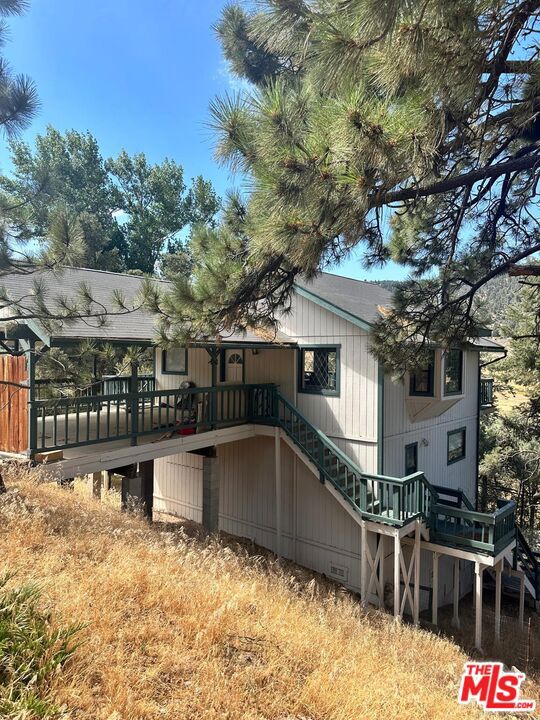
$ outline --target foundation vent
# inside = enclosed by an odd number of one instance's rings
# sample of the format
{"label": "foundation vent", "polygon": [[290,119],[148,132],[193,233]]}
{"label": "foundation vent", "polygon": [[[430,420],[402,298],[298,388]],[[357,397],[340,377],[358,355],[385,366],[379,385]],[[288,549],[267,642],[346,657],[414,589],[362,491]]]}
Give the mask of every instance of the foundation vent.
{"label": "foundation vent", "polygon": [[347,582],[348,580],[349,568],[332,562],[330,563],[329,575],[333,578],[342,582]]}

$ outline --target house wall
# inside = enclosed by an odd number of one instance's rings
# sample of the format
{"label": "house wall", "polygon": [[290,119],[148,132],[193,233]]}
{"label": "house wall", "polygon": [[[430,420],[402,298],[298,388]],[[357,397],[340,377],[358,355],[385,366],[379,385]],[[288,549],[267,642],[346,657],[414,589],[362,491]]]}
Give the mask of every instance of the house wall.
{"label": "house wall", "polygon": [[[260,348],[254,355],[251,349],[239,350],[244,356],[245,369],[244,378],[245,383],[274,383],[278,385],[282,393],[290,399],[294,399],[295,377],[295,350],[286,348]],[[156,389],[168,390],[177,389],[182,382],[186,380],[193,381],[197,387],[210,387],[212,383],[212,374],[209,353],[203,348],[188,348],[188,366],[186,374],[172,374],[163,372],[163,352],[159,347],[156,351]],[[217,370],[217,385],[229,384],[221,381],[220,364],[223,358],[219,358]]]}
{"label": "house wall", "polygon": [[[283,556],[335,579],[343,581],[353,590],[360,591],[360,527],[334,499],[305,465],[283,442],[281,448],[282,492],[281,514],[282,536],[281,551]],[[220,479],[219,508],[219,528],[223,531],[247,539],[276,552],[276,507],[274,449],[274,438],[262,436],[217,447]],[[155,483],[154,510],[202,522],[202,456],[184,453],[155,461]],[[342,568],[345,574],[344,579],[332,574],[332,566]]]}
{"label": "house wall", "polygon": [[297,341],[299,346],[322,345],[340,345],[340,396],[329,396],[297,392],[296,404],[302,413],[317,427],[330,437],[342,450],[348,454],[367,472],[377,472],[378,400],[378,363],[369,351],[369,336],[366,331],[328,311],[309,300],[298,295],[293,298],[292,312],[281,319],[281,330]]}
{"label": "house wall", "polygon": [[[407,408],[405,383],[393,382],[389,376],[385,377],[384,398],[384,474],[401,477],[405,471],[405,445],[418,442],[418,466],[425,474],[428,480],[433,484],[463,490],[473,503],[476,496],[477,444],[478,382],[478,369],[479,355],[475,352],[466,352],[464,360],[464,396],[440,415],[416,422],[411,421]],[[466,458],[449,465],[447,463],[447,434],[450,430],[466,427]]]}
{"label": "house wall", "polygon": [[[284,557],[342,583],[353,591],[360,592],[361,527],[342,507],[299,458],[282,441],[281,448],[281,464],[282,484],[281,519],[282,533],[281,552]],[[276,499],[273,437],[260,437],[219,446],[217,452],[220,482],[219,503],[219,530],[244,538],[276,552]],[[155,461],[155,487],[154,510],[200,522],[202,518],[202,456],[184,453]],[[441,557],[439,571],[439,604],[451,603],[453,588],[453,566],[450,558]],[[375,555],[377,536],[384,544],[384,581],[390,588],[393,584],[393,539],[368,533],[371,554]],[[432,587],[432,553],[422,551],[420,584],[426,588]],[[470,591],[471,570],[470,563],[461,563],[461,596]],[[430,602],[430,592],[425,588],[421,593],[421,609],[428,609]],[[407,556],[411,551],[406,547],[404,551]]]}
{"label": "house wall", "polygon": [[[297,295],[293,302],[292,313],[282,318],[281,329],[301,346],[336,345],[340,347],[340,391],[338,397],[300,393],[297,388],[297,351],[292,349],[261,349],[254,355],[249,348],[244,350],[245,383],[275,382],[311,422],[325,433],[366,472],[378,472],[379,420],[384,420],[383,469],[385,475],[404,476],[404,445],[418,441],[418,465],[433,484],[463,489],[474,501],[476,486],[476,442],[478,375],[478,353],[466,353],[464,369],[464,397],[438,416],[413,422],[408,414],[404,385],[384,379],[384,415],[379,418],[379,365],[369,350],[369,336],[366,331]],[[360,527],[286,445],[282,444],[281,458],[282,494],[281,520],[282,532],[281,552],[287,558],[342,582],[353,590],[360,591]],[[219,530],[248,539],[272,551],[276,551],[276,527],[274,439],[263,436],[219,446],[220,497]],[[202,459],[184,454],[156,461],[156,509],[200,522],[202,518]],[[203,349],[189,349],[188,375],[162,375],[161,370],[161,352],[156,352],[157,388],[175,388],[187,378],[200,386],[211,385],[211,369],[208,353]],[[450,465],[446,464],[447,431],[463,426],[467,429],[466,459]],[[439,572],[439,595],[441,605],[452,600],[452,561],[441,557]],[[432,570],[430,553],[422,552],[421,585],[431,587]],[[393,545],[387,539],[385,543],[385,581],[392,585]],[[462,563],[462,595],[471,589],[471,573],[468,563]],[[425,589],[421,593],[421,609],[429,608],[430,593]],[[376,535],[370,533],[369,540],[375,552]]]}

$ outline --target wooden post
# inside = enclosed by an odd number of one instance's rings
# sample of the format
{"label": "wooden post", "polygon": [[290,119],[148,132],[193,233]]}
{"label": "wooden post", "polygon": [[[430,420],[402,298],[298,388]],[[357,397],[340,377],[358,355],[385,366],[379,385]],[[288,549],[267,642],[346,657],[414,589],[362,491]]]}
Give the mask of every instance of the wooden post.
{"label": "wooden post", "polygon": [[482,597],[483,571],[484,567],[480,562],[475,562],[475,599],[476,603],[475,612],[475,647],[478,651],[482,651],[481,641],[482,643],[482,616],[483,606]]}
{"label": "wooden post", "polygon": [[381,533],[379,536],[379,542],[381,545],[379,565],[379,585],[382,590],[381,595],[379,598],[379,608],[384,609],[384,540],[385,536]]}
{"label": "wooden post", "polygon": [[401,544],[398,530],[396,528],[394,538],[394,618],[399,621],[400,617],[401,593],[400,590],[400,564]]}
{"label": "wooden post", "polygon": [[433,553],[433,562],[432,585],[432,624],[437,626],[438,622],[438,596],[439,574],[439,553],[435,551]]}
{"label": "wooden post", "polygon": [[365,520],[361,520],[361,600],[363,605],[367,607],[367,533],[367,529]]}
{"label": "wooden post", "polygon": [[520,627],[523,631],[524,623],[524,611],[525,589],[525,576],[522,571],[520,574],[520,585],[519,608],[519,619]]}
{"label": "wooden post", "polygon": [[415,524],[415,533],[414,556],[414,596],[413,600],[414,604],[413,613],[413,621],[415,625],[419,625],[420,584],[420,567],[421,547],[420,526],[420,522],[418,519]]}
{"label": "wooden post", "polygon": [[297,500],[298,488],[297,490],[298,482],[298,458],[295,452],[293,455],[293,496],[292,519],[292,558],[295,563],[297,560],[297,515],[298,505]]}
{"label": "wooden post", "polygon": [[101,470],[100,472],[94,472],[92,475],[92,479],[91,492],[93,497],[99,499],[101,498],[102,474]]}
{"label": "wooden post", "polygon": [[460,560],[456,557],[454,560],[453,587],[453,611],[452,626],[459,630],[460,625],[459,616],[459,596],[460,588],[459,590],[460,581]]}
{"label": "wooden post", "polygon": [[274,431],[275,468],[275,493],[276,515],[276,553],[279,559],[281,557],[282,549],[282,519],[281,515],[282,493],[281,460],[281,447],[280,428],[276,427]]}
{"label": "wooden post", "polygon": [[495,586],[495,641],[499,643],[501,635],[501,605],[502,583],[502,568],[504,560],[502,558],[495,567],[495,577],[496,581]]}
{"label": "wooden post", "polygon": [[[206,349],[210,357],[211,373],[211,388],[217,388],[217,372],[218,362],[221,352],[221,351],[218,347],[212,346],[214,347],[207,347]],[[217,411],[217,396],[215,390],[210,394],[209,401],[210,429],[216,429]]]}
{"label": "wooden post", "polygon": [[131,437],[130,442],[131,446],[136,446],[138,441],[137,439],[138,433],[138,365],[137,361],[131,361],[131,368],[130,390],[131,426]]}
{"label": "wooden post", "polygon": [[202,519],[204,528],[209,532],[217,532],[219,529],[219,503],[220,479],[219,474],[218,457],[203,457],[203,504]]}
{"label": "wooden post", "polygon": [[21,344],[27,344],[27,366],[28,388],[27,398],[28,408],[28,445],[27,454],[30,459],[34,458],[37,447],[37,415],[35,405],[35,374],[36,366],[35,343],[32,339],[32,341],[21,341]]}
{"label": "wooden post", "polygon": [[143,504],[145,516],[151,519],[153,511],[154,479],[154,459],[145,461],[139,463],[139,475],[141,478],[141,500]]}

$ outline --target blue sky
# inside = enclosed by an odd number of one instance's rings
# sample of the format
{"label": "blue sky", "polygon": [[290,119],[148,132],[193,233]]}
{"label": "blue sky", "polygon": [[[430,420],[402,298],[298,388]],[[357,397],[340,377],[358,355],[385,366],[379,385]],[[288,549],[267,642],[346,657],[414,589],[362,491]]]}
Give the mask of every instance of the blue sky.
{"label": "blue sky", "polygon": [[[211,179],[220,195],[236,183],[227,168],[219,167],[212,158],[212,136],[206,125],[209,101],[217,94],[235,90],[235,81],[229,74],[212,27],[219,16],[225,0],[92,0],[30,0],[29,10],[21,17],[10,19],[10,39],[4,51],[15,70],[30,75],[37,85],[42,105],[40,113],[23,137],[30,141],[50,124],[61,130],[91,131],[97,138],[104,156],[116,155],[123,147],[130,153],[144,151],[151,162],[159,162],[169,156],[184,166],[186,180],[199,174]],[[358,278],[397,278],[403,276],[402,269],[393,267],[367,272],[354,257],[340,266],[339,273]],[[5,144],[0,153],[1,171],[9,168]]]}

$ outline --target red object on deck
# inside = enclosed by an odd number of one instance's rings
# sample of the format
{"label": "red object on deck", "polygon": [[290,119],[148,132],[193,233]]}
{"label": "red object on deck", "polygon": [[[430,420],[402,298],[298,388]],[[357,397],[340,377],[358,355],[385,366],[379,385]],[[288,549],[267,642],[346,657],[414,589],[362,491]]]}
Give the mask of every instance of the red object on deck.
{"label": "red object on deck", "polygon": [[176,434],[179,435],[185,436],[190,435],[192,435],[196,433],[196,427],[192,426],[182,426],[176,430]]}

